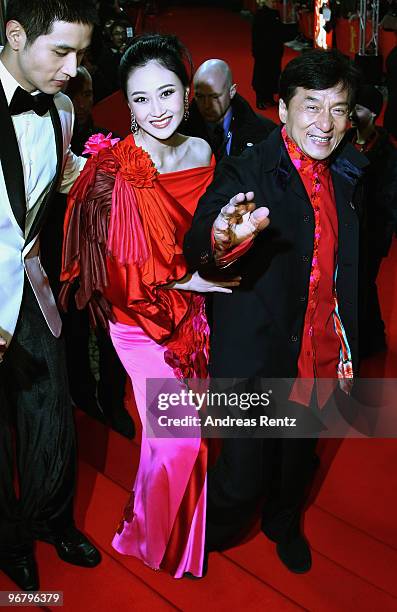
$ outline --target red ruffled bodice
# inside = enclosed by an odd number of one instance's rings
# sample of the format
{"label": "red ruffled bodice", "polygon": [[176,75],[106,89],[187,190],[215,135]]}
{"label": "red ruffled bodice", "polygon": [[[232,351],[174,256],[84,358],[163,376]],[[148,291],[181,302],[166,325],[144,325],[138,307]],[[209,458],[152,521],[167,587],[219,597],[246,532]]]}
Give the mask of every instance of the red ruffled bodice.
{"label": "red ruffled bodice", "polygon": [[[61,279],[67,283],[61,294],[61,306],[65,307],[68,296],[68,288],[75,279],[80,279],[75,301],[79,309],[88,306],[93,313],[93,301],[97,307],[102,295],[111,305],[113,316],[119,322],[139,326],[156,342],[167,345],[166,359],[182,377],[204,376],[208,338],[203,297],[189,292],[163,288],[169,283],[185,276],[187,269],[182,250],[184,235],[189,228],[198,200],[212,180],[214,165],[166,174],[158,174],[148,154],[135,144],[130,136],[112,148],[103,149],[90,158],[69,196],[64,228],[63,266]],[[106,316],[112,316],[101,303]]]}

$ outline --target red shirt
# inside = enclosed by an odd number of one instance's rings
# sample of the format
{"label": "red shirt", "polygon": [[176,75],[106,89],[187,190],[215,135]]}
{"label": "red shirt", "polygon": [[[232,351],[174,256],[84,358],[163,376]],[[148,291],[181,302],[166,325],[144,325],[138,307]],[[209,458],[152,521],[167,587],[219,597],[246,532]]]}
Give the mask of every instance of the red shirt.
{"label": "red shirt", "polygon": [[[318,402],[320,407],[324,405],[335,387],[337,376],[337,369],[340,357],[340,340],[335,330],[333,315],[335,307],[334,294],[334,281],[337,258],[338,234],[338,223],[335,200],[331,176],[329,169],[325,169],[319,176],[320,184],[320,206],[319,223],[321,232],[319,237],[317,257],[312,260],[311,276],[316,270],[319,275],[318,284],[313,296],[309,293],[309,299],[305,315],[301,347],[298,359],[298,369],[297,378],[302,379],[309,379],[306,384],[296,383],[289,399],[308,405],[310,401],[313,386],[312,379],[317,378],[333,379],[332,383],[324,382],[316,385]],[[311,176],[299,174],[310,199],[312,182]]]}

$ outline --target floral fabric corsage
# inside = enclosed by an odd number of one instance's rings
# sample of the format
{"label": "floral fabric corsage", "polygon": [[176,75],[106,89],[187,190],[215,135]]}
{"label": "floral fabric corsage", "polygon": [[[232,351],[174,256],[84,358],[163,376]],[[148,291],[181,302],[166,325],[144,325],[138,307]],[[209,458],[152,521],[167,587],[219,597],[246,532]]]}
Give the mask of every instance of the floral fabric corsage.
{"label": "floral fabric corsage", "polygon": [[135,187],[142,188],[152,187],[155,179],[157,175],[157,171],[148,153],[141,148],[131,143],[130,139],[126,138],[115,147],[113,151],[114,156],[120,164],[120,172],[123,178]]}
{"label": "floral fabric corsage", "polygon": [[112,138],[112,133],[109,133],[106,137],[103,133],[99,133],[91,136],[85,144],[85,147],[82,153],[83,155],[88,154],[93,155],[97,155],[101,151],[108,148],[113,147],[120,141],[120,138]]}

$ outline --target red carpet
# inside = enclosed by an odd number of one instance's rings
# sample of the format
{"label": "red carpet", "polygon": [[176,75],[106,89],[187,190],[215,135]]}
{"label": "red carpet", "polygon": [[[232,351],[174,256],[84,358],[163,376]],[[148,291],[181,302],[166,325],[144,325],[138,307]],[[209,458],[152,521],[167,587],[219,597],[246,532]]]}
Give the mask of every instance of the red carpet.
{"label": "red carpet", "polygon": [[[300,576],[289,573],[276,558],[273,544],[260,535],[224,554],[211,554],[208,577],[200,581],[174,580],[162,572],[154,572],[135,559],[119,555],[111,548],[110,543],[132,484],[139,456],[139,443],[128,441],[78,412],[77,421],[79,437],[79,478],[77,500],[77,522],[103,550],[104,562],[92,571],[62,564],[48,545],[39,545],[38,550],[42,589],[63,590],[65,612],[124,610],[142,611],[151,610],[225,611],[236,610],[280,612],[296,610],[309,610],[315,612],[397,612],[397,527],[396,520],[397,494],[396,481],[397,447],[395,440],[328,440],[321,443],[322,465],[315,484],[316,495],[306,517],[306,531],[313,547],[313,569],[308,575]],[[255,96],[250,88],[252,61],[249,51],[249,24],[238,15],[217,9],[178,8],[163,15],[152,26],[181,36],[192,52],[196,66],[207,57],[222,57],[230,63],[240,92],[253,104]],[[380,276],[381,297],[390,350],[385,354],[364,364],[364,376],[397,377],[397,322],[393,314],[397,300],[396,274],[397,244],[395,240],[390,256],[383,264]],[[116,121],[120,116],[119,101],[107,107],[101,123],[121,132]],[[13,588],[1,573],[0,590]],[[123,130],[128,129],[128,111],[124,116]]]}

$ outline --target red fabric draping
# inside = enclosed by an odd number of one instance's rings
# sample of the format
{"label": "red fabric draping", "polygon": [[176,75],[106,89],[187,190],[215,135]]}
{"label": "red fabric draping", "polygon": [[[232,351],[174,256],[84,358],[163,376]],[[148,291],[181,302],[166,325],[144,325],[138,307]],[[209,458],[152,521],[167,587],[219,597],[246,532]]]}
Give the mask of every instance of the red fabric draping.
{"label": "red fabric draping", "polygon": [[[61,293],[61,303],[65,309],[70,285],[78,277],[80,285],[75,297],[79,309],[91,304],[98,293],[103,295],[110,304],[117,321],[130,325],[138,325],[155,341],[168,347],[167,363],[187,378],[204,366],[203,353],[206,349],[205,321],[203,313],[203,298],[189,292],[166,289],[162,286],[184,277],[187,269],[182,250],[183,238],[190,225],[196,204],[212,179],[214,165],[186,170],[162,175],[158,175],[150,158],[134,141],[131,135],[111,149],[102,150],[90,159],[70,193],[65,221],[62,280],[68,283]],[[135,247],[135,239],[140,244],[139,253]]]}

